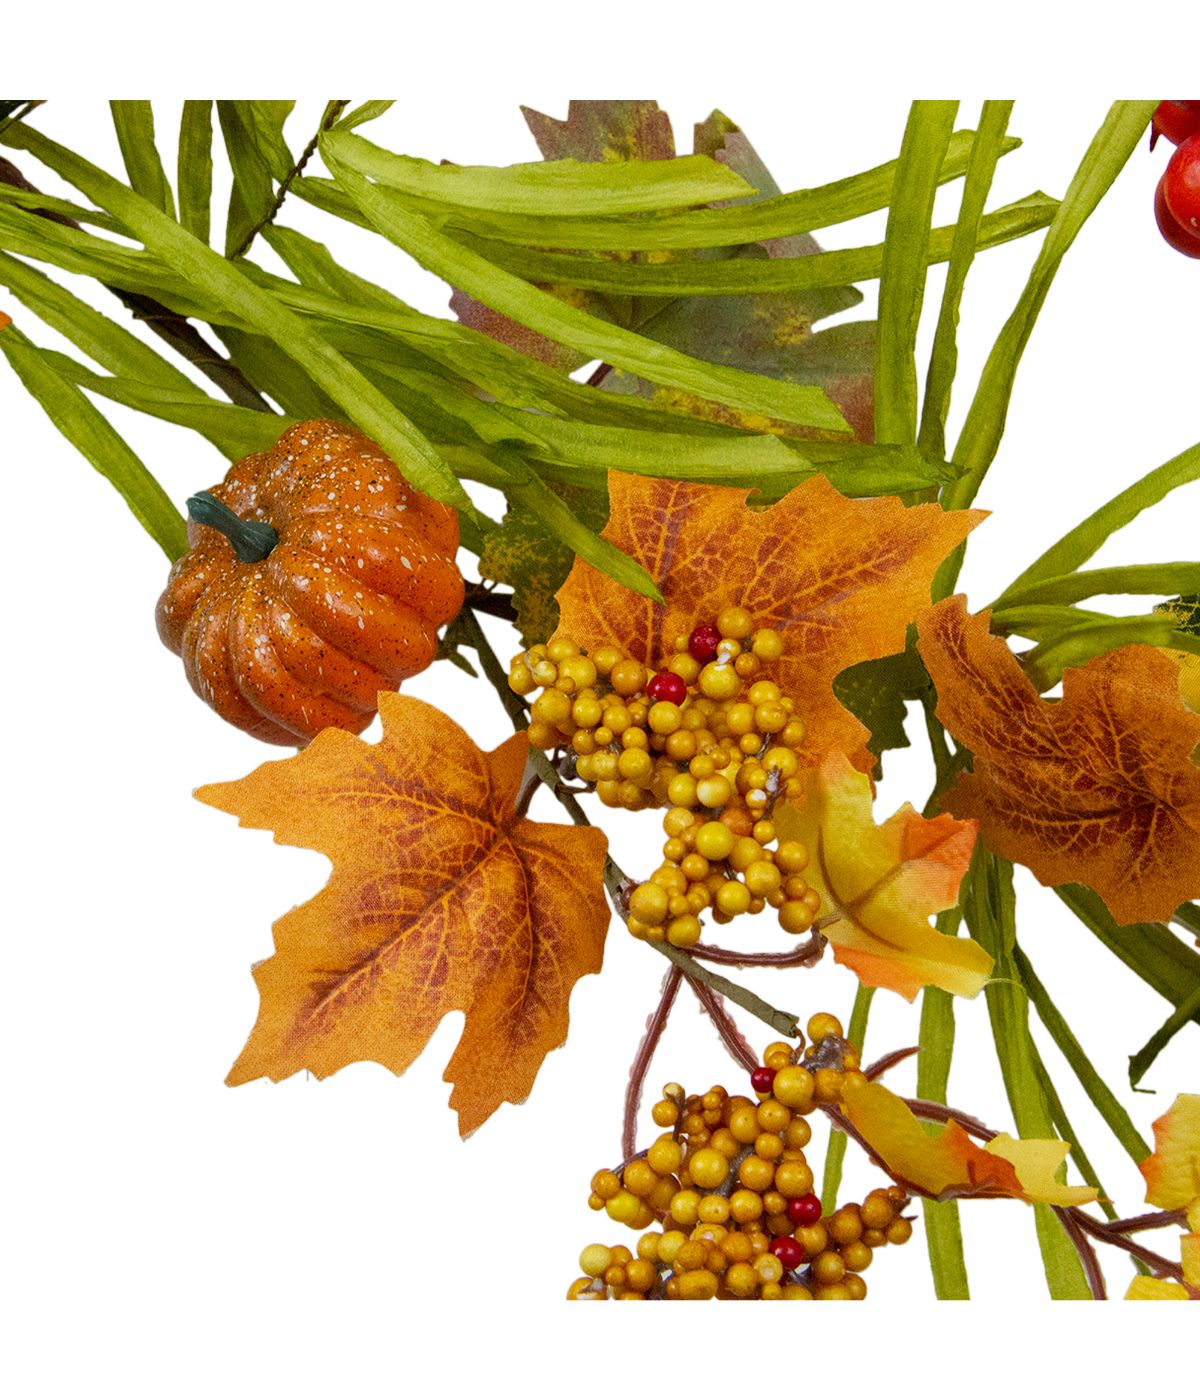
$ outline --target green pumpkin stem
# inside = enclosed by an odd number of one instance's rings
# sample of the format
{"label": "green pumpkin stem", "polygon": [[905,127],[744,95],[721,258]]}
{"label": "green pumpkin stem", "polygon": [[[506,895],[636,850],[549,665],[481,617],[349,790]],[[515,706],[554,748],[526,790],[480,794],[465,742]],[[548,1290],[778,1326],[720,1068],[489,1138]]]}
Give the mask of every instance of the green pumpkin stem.
{"label": "green pumpkin stem", "polygon": [[239,560],[248,563],[258,562],[267,557],[278,542],[278,534],[268,522],[242,519],[208,492],[200,492],[187,499],[188,518],[197,523],[217,530],[228,538]]}

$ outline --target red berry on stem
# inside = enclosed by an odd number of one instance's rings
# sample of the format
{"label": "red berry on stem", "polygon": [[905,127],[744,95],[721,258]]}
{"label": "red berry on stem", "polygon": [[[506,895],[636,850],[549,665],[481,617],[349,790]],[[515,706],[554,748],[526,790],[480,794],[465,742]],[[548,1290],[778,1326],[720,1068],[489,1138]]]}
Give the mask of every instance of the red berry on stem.
{"label": "red berry on stem", "polygon": [[1175,219],[1167,205],[1164,193],[1165,175],[1159,182],[1156,188],[1154,204],[1155,214],[1159,229],[1165,241],[1173,248],[1189,257],[1200,258],[1200,235],[1194,234],[1180,225]]}
{"label": "red berry on stem", "polygon": [[1200,238],[1200,133],[1189,137],[1181,144],[1172,156],[1162,179],[1163,197],[1171,214],[1184,231]]}
{"label": "red berry on stem", "polygon": [[691,656],[698,662],[705,663],[715,659],[721,636],[717,628],[710,624],[702,624],[694,629],[689,638],[688,649]]}
{"label": "red berry on stem", "polygon": [[1160,135],[1177,146],[1200,130],[1200,101],[1166,100],[1159,104],[1152,119],[1151,149]]}
{"label": "red berry on stem", "polygon": [[770,1093],[773,1086],[776,1071],[766,1066],[759,1066],[753,1070],[750,1077],[752,1087],[757,1093],[764,1094]]}
{"label": "red berry on stem", "polygon": [[777,1236],[771,1242],[769,1247],[771,1252],[787,1270],[793,1270],[801,1266],[805,1259],[805,1252],[803,1246],[793,1236]]}
{"label": "red berry on stem", "polygon": [[822,1213],[821,1201],[814,1193],[806,1193],[805,1195],[788,1200],[786,1211],[787,1216],[795,1225],[806,1226],[814,1225],[820,1220]]}
{"label": "red berry on stem", "polygon": [[682,706],[687,694],[687,687],[682,678],[670,671],[663,671],[654,676],[648,684],[646,689],[647,697],[654,701],[664,701]]}

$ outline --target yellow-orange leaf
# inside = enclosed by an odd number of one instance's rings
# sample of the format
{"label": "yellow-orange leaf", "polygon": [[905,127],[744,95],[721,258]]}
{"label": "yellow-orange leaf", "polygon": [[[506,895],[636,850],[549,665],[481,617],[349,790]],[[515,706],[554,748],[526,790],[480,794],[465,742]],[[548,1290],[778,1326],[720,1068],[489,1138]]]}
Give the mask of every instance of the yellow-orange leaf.
{"label": "yellow-orange leaf", "polygon": [[919,623],[919,651],[938,692],[937,718],[974,754],[972,773],[961,775],[945,804],[956,816],[977,818],[988,845],[1005,858],[1025,864],[1043,884],[1081,883],[1097,891],[1118,921],[1168,920],[1179,905],[1200,894],[1200,769],[1190,757],[1200,741],[1200,719],[1180,699],[1178,664],[1156,648],[1131,644],[1064,673],[1062,701],[1044,701],[1002,639],[989,634],[988,613],[969,615],[961,596],[939,602]]}
{"label": "yellow-orange leaf", "polygon": [[[1179,1094],[1167,1112],[1154,1122],[1155,1150],[1141,1165],[1140,1169],[1147,1184],[1146,1201],[1165,1210],[1189,1210],[1200,1205],[1200,1094]],[[1200,1213],[1192,1228],[1200,1231]]]}
{"label": "yellow-orange leaf", "polygon": [[655,603],[628,590],[580,559],[558,594],[561,632],[587,647],[615,642],[649,665],[660,664],[674,651],[674,639],[731,605],[745,606],[757,624],[779,630],[786,650],[772,672],[785,694],[796,697],[809,732],[806,750],[810,762],[835,749],[850,755],[856,767],[869,772],[876,762],[866,746],[869,730],[834,698],[833,678],[855,663],[903,651],[907,624],[928,604],[935,568],[985,514],[978,511],[946,512],[933,503],[906,509],[893,497],[847,500],[821,476],[804,482],[766,510],[749,510],[746,490],[609,473],[610,516],[603,536],[644,565],[658,583],[666,602]]}
{"label": "yellow-orange leaf", "polygon": [[980,1147],[955,1120],[931,1137],[904,1102],[881,1084],[850,1081],[844,1086],[842,1107],[848,1120],[889,1172],[905,1184],[938,1201],[958,1197],[1013,1197],[1033,1203],[1068,1206],[1094,1200],[1097,1193],[1090,1187],[1068,1187],[1054,1178],[1065,1159],[1071,1145],[1057,1140],[1021,1140],[1001,1133]]}
{"label": "yellow-orange leaf", "polygon": [[930,984],[967,997],[977,994],[992,968],[992,958],[972,939],[948,937],[930,926],[929,916],[954,905],[973,850],[976,823],[943,815],[928,821],[906,804],[880,827],[873,822],[871,779],[854,769],[843,754],[832,754],[809,776],[805,806],[789,803],[776,808],[775,820],[780,840],[801,840],[810,852],[804,879],[821,894],[820,928],[833,947],[836,960],[850,967],[865,985],[888,987],[911,1000],[921,988]]}
{"label": "yellow-orange leaf", "polygon": [[322,851],[334,864],[325,889],[275,923],[276,954],[254,969],[261,1000],[258,1021],[228,1080],[235,1085],[263,1075],[278,1080],[304,1068],[322,1077],[355,1060],[376,1060],[399,1074],[416,1058],[447,1011],[466,1012],[465,1029],[446,1071],[463,1133],[471,1132],[502,1103],[527,1097],[544,1056],[566,1038],[569,995],[578,977],[599,970],[608,918],[602,883],[606,841],[599,831],[529,821],[514,811],[529,744],[522,734],[485,754],[441,711],[408,696],[381,694],[382,740],[370,745],[342,730],[326,729],[298,756],[265,764],[239,781],[199,788],[199,799],[240,817],[243,826],[272,829],[278,842]]}

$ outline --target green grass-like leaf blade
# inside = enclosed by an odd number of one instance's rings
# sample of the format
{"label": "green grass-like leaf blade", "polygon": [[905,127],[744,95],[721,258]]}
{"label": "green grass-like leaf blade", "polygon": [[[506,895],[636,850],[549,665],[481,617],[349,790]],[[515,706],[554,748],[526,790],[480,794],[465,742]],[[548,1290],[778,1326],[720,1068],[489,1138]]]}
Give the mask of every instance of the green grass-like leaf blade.
{"label": "green grass-like leaf blade", "polygon": [[1022,949],[1015,945],[1013,956],[1022,984],[1026,989],[1039,1018],[1114,1136],[1136,1165],[1150,1155],[1150,1147],[1135,1127],[1127,1112],[1098,1073],[1064,1017],[1055,1005]]}
{"label": "green grass-like leaf blade", "polygon": [[1137,1053],[1129,1058],[1129,1076],[1131,1087],[1136,1088],[1157,1057],[1170,1041],[1190,1021],[1200,1019],[1200,982],[1190,997],[1185,999]]}
{"label": "green grass-like leaf blade", "polygon": [[[821,1193],[822,1211],[825,1216],[831,1215],[837,1207],[837,1197],[840,1189],[847,1142],[846,1134],[840,1130],[831,1128],[827,1147]],[[846,1037],[858,1050],[861,1055],[864,1048],[871,1004],[876,988],[860,985],[856,993]]]}
{"label": "green grass-like leaf blade", "polygon": [[110,107],[123,159],[131,187],[144,198],[173,219],[175,215],[175,204],[156,144],[152,105],[150,101],[110,101]]}
{"label": "green grass-like leaf blade", "polygon": [[465,492],[425,438],[395,410],[385,397],[301,318],[292,313],[240,271],[126,187],[89,162],[23,125],[20,137],[36,155],[44,151],[73,184],[124,223],[180,277],[254,327],[288,354],[342,407],[354,423],[377,442],[411,483],[435,498],[470,512],[474,509]]}
{"label": "green grass-like leaf blade", "polygon": [[[1012,955],[1015,944],[1015,898],[1010,864],[984,849],[976,862],[964,913],[971,933],[996,961],[985,995],[998,1059],[1019,1136],[1042,1140],[1053,1136],[1053,1125],[1036,1069],[1035,1053],[1028,1026],[1028,1000]],[[1092,1296],[1078,1255],[1050,1206],[1034,1205],[1035,1223],[1050,1296],[1057,1300],[1088,1299]]]}
{"label": "green grass-like leaf blade", "polygon": [[[963,476],[945,491],[942,503],[951,509],[969,506],[999,446],[1020,361],[1062,260],[1082,228],[1139,143],[1157,103],[1150,101],[1126,101],[1114,103],[1081,161],[1046,236],[1021,297],[991,350],[954,452],[954,460],[966,469]],[[943,574],[943,586],[950,575]]]}
{"label": "green grass-like leaf blade", "polygon": [[335,129],[325,134],[321,144],[328,163],[334,163],[413,199],[431,200],[439,205],[491,212],[579,217],[647,213],[753,195],[754,187],[726,166],[705,155],[683,156],[672,160],[596,162],[558,160],[498,167],[437,164],[386,150],[358,135]]}
{"label": "green grass-like leaf blade", "polygon": [[850,431],[841,413],[823,391],[807,386],[790,384],[703,362],[591,316],[499,269],[440,233],[431,223],[392,195],[341,164],[325,146],[329,133],[322,135],[322,150],[339,181],[380,232],[431,271],[501,313],[542,334],[627,371],[725,405],[816,428],[834,431]]}
{"label": "green grass-like leaf blade", "polygon": [[1013,105],[1012,101],[988,101],[983,104],[979,126],[965,176],[944,289],[926,379],[918,441],[923,450],[940,458],[946,454],[945,429],[957,364],[957,332],[962,292],[980,240],[984,207],[1003,148],[1007,125]]}
{"label": "green grass-like leaf blade", "polygon": [[1141,512],[1162,501],[1168,494],[1182,486],[1200,480],[1200,444],[1196,444],[1144,476],[1099,508],[1042,554],[1013,581],[997,601],[997,606],[1028,586],[1046,579],[1064,576],[1077,570],[1116,532],[1135,519]]}
{"label": "green grass-like leaf blade", "polygon": [[212,157],[212,99],[184,101],[180,129],[177,182],[179,205],[179,221],[182,227],[204,244],[209,243],[211,231],[211,201],[213,170]]}
{"label": "green grass-like leaf blade", "polygon": [[958,106],[957,102],[917,101],[912,104],[903,139],[889,214],[880,275],[879,306],[875,364],[875,439],[880,442],[915,443],[917,430],[917,387],[915,344],[923,301],[933,203]]}
{"label": "green grass-like leaf blade", "polygon": [[116,488],[140,523],[172,562],[187,550],[186,523],[159,483],[123,440],[76,386],[63,379],[24,335],[11,324],[0,329],[0,352],[64,437]]}

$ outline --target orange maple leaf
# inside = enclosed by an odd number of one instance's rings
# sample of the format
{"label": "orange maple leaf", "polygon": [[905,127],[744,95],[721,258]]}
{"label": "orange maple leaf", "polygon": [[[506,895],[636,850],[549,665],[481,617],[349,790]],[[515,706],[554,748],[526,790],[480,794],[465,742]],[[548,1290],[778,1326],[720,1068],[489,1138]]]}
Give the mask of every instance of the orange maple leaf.
{"label": "orange maple leaf", "polygon": [[1054,1177],[1070,1149],[1070,1144],[1055,1140],[1023,1140],[999,1133],[983,1147],[976,1144],[958,1122],[952,1120],[936,1134],[928,1134],[904,1101],[879,1083],[849,1081],[844,1087],[841,1106],[848,1120],[889,1172],[909,1187],[937,1200],[965,1197],[1013,1197],[1027,1202],[1068,1206],[1094,1200],[1097,1193],[1090,1187],[1071,1187],[1060,1182]]}
{"label": "orange maple leaf", "polygon": [[1003,857],[1026,865],[1043,884],[1079,883],[1094,889],[1121,923],[1169,919],[1179,905],[1200,893],[1200,769],[1190,757],[1200,741],[1200,718],[1180,698],[1178,664],[1157,648],[1130,644],[1064,673],[1062,701],[1043,700],[1002,639],[989,634],[988,613],[968,615],[962,596],[943,600],[919,622],[919,652],[938,692],[937,718],[973,755],[972,773],[961,775],[944,803],[956,816],[977,818],[988,845]]}
{"label": "orange maple leaf", "polygon": [[943,815],[928,821],[906,804],[880,827],[873,821],[871,778],[853,768],[844,754],[830,754],[817,771],[809,772],[805,805],[785,803],[775,809],[775,822],[780,840],[800,840],[811,854],[804,878],[821,896],[818,925],[833,947],[836,960],[852,969],[865,985],[887,987],[912,1000],[923,986],[933,985],[963,996],[975,996],[992,968],[992,958],[971,939],[946,936],[930,926],[929,916],[954,905],[974,847],[976,823]]}
{"label": "orange maple leaf", "polygon": [[521,734],[485,754],[442,712],[409,696],[380,695],[383,738],[373,745],[339,729],[325,729],[297,756],[264,764],[241,780],[200,788],[198,799],[240,817],[242,826],[272,829],[278,842],[323,851],[334,865],[326,888],[275,923],[276,954],[254,968],[261,999],[257,1023],[227,1080],[236,1085],[263,1075],[278,1080],[305,1068],[322,1077],[355,1060],[376,1060],[399,1074],[414,1060],[447,1011],[466,1012],[464,1032],[445,1072],[464,1135],[479,1126],[502,1102],[526,1098],[545,1055],[566,1039],[569,995],[579,976],[599,971],[609,916],[601,881],[607,841],[600,831],[530,821],[514,812],[529,745]]}
{"label": "orange maple leaf", "polygon": [[646,664],[662,664],[675,649],[674,641],[731,604],[746,607],[758,625],[777,629],[783,635],[785,654],[774,666],[773,679],[798,702],[809,733],[804,756],[812,763],[834,749],[849,754],[856,767],[868,772],[877,762],[865,745],[870,731],[833,696],[832,681],[847,666],[904,650],[907,624],[929,603],[931,579],[938,565],[986,514],[980,511],[947,512],[933,503],[905,509],[895,498],[847,499],[821,477],[810,478],[764,511],[747,508],[748,491],[609,472],[611,514],[603,536],[646,566],[666,598],[659,604],[629,591],[580,559],[558,593],[561,632],[586,647],[616,642]]}

